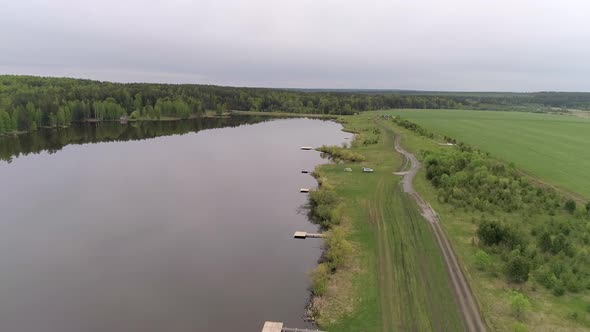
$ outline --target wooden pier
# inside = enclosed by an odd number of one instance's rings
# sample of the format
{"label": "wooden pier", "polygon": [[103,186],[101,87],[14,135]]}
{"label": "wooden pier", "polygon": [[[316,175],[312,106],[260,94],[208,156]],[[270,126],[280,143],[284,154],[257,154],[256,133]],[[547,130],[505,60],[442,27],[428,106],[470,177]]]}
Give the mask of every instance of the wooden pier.
{"label": "wooden pier", "polygon": [[304,232],[300,231],[298,231],[294,233],[294,238],[300,239],[313,238],[322,238],[323,236],[323,234],[313,233]]}
{"label": "wooden pier", "polygon": [[262,332],[322,332],[324,331],[306,329],[292,328],[284,327],[282,322],[276,322],[266,321],[263,327]]}

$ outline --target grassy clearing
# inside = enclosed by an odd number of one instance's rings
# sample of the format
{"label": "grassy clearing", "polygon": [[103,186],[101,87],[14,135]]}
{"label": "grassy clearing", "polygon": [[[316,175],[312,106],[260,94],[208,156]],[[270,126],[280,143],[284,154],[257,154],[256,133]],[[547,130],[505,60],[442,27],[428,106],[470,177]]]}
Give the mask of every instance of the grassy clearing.
{"label": "grassy clearing", "polygon": [[[330,331],[399,331],[414,330],[425,331],[434,330],[457,331],[464,329],[449,282],[448,275],[429,225],[419,214],[416,207],[399,188],[399,177],[391,174],[401,166],[401,157],[394,152],[391,128],[377,127],[370,116],[361,115],[344,118],[345,130],[366,134],[362,140],[370,136],[373,143],[352,144],[351,152],[362,154],[366,159],[361,163],[345,163],[322,165],[315,172],[337,196],[340,203],[338,207],[339,223],[336,227],[341,230],[353,249],[335,273],[331,274],[322,295],[314,300],[317,316],[317,321],[321,328]],[[361,172],[362,165],[373,168],[376,173],[366,174]],[[353,172],[344,172],[349,166]]]}
{"label": "grassy clearing", "polygon": [[[486,267],[482,269],[481,251],[475,234],[477,227],[475,220],[481,217],[482,213],[460,208],[447,203],[441,203],[438,199],[438,192],[426,178],[426,173],[423,169],[415,179],[415,187],[425,199],[429,201],[440,216],[442,224],[450,239],[465,269],[468,278],[482,309],[484,317],[491,328],[496,331],[512,331],[517,327],[524,327],[531,331],[590,331],[590,294],[586,289],[558,297],[537,282],[533,276],[524,284],[514,284],[507,281],[501,268],[503,264],[501,257],[490,255]],[[543,216],[529,217],[521,211],[506,212],[498,211],[494,213],[494,218],[503,219],[527,232],[551,219],[556,223],[576,223],[585,222],[583,217],[568,214],[563,210],[551,217]],[[444,137],[427,138],[400,127],[394,129],[403,135],[403,145],[418,156],[420,150],[439,151],[455,148],[437,145]],[[514,288],[526,295],[530,303],[530,308],[518,318],[512,302]],[[578,247],[579,250],[586,252],[588,247]],[[388,111],[389,114],[397,114],[399,111]],[[387,125],[395,126],[390,120]],[[581,262],[577,264],[589,264]]]}
{"label": "grassy clearing", "polygon": [[399,115],[432,131],[455,138],[480,149],[491,153],[495,156],[508,162],[512,162],[525,172],[550,184],[590,198],[590,160],[590,150],[587,145],[590,140],[590,119],[573,116],[512,112],[449,110],[393,110],[386,113]]}

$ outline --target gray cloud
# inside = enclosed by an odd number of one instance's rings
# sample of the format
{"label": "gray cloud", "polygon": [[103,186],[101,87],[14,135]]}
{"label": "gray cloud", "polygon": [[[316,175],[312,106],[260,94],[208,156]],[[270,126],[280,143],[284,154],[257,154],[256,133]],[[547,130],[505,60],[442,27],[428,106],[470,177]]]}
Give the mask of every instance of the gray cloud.
{"label": "gray cloud", "polygon": [[590,43],[589,4],[583,0],[548,1],[544,0],[448,0],[383,1],[283,0],[205,0],[199,1],[177,0],[99,0],[89,1],[57,0],[5,0],[2,5],[3,19],[0,23],[0,73],[10,73],[80,77],[117,81],[183,82],[246,86],[421,89],[434,90],[512,90],[516,91],[555,90],[590,91]]}

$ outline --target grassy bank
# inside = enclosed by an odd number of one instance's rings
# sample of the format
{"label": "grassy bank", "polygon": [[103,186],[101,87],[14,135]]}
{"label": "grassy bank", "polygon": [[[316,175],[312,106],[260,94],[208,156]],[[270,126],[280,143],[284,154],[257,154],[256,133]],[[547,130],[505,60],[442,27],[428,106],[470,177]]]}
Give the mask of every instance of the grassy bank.
{"label": "grassy bank", "polygon": [[[392,173],[401,166],[402,158],[394,151],[392,129],[373,123],[372,116],[361,115],[342,119],[345,130],[360,133],[350,149],[351,153],[363,155],[364,161],[355,163],[347,161],[319,166],[316,173],[321,182],[320,191],[331,192],[328,205],[319,204],[321,216],[330,220],[323,225],[331,229],[328,233],[338,233],[346,242],[345,256],[335,264],[329,260],[318,267],[312,276],[316,297],[313,302],[317,321],[321,328],[330,331],[397,331],[415,330],[424,331],[435,330],[458,331],[464,328],[453,296],[445,267],[429,225],[419,214],[414,204],[399,188],[400,178]],[[375,172],[368,174],[360,172],[363,166],[374,168]],[[345,172],[344,168],[351,168],[353,172]]]}
{"label": "grassy bank", "polygon": [[[427,178],[427,170],[423,169],[415,179],[415,186],[422,196],[430,202],[441,218],[441,222],[465,268],[467,276],[480,303],[488,325],[495,331],[590,331],[590,296],[587,269],[590,264],[588,240],[589,219],[583,207],[571,213],[564,208],[568,198],[560,195],[555,200],[551,194],[540,192],[534,196],[542,200],[530,199],[525,192],[537,191],[538,187],[528,187],[527,180],[507,171],[510,176],[509,183],[502,180],[496,183],[507,186],[502,189],[509,194],[507,200],[497,203],[482,200],[477,192],[469,194],[469,187],[455,182],[452,191],[445,191],[442,183],[435,187]],[[398,126],[388,119],[380,120],[402,134],[404,147],[422,158],[426,169],[431,156],[448,156],[460,147],[438,145],[450,133],[429,131],[426,135]],[[501,242],[491,245],[484,243],[478,233],[481,225],[492,222],[499,226],[512,242]],[[524,258],[528,271],[526,280],[514,280],[510,278],[509,269],[515,256]],[[483,182],[472,188],[480,192],[494,192],[493,185]],[[510,170],[510,165],[495,161],[496,168]],[[495,157],[483,154],[479,163],[485,164],[486,157],[493,162]],[[525,299],[519,306],[516,294],[523,294]],[[467,195],[468,199],[454,200],[453,196]],[[459,175],[463,178],[471,175],[467,169]],[[399,114],[399,110],[374,114]],[[446,181],[457,181],[450,172]],[[490,195],[491,200],[500,197],[502,193]],[[420,151],[432,151],[428,158]],[[498,133],[500,141],[507,139]],[[506,148],[511,150],[510,144],[506,143]]]}

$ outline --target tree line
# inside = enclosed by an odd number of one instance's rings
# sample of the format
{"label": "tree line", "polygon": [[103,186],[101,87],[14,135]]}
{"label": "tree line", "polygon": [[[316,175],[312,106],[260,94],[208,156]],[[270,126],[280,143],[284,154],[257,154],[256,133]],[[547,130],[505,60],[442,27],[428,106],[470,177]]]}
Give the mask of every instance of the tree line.
{"label": "tree line", "polygon": [[347,92],[310,92],[280,89],[224,87],[220,86],[188,84],[165,84],[137,83],[129,84],[104,82],[81,79],[4,75],[0,77],[0,134],[21,131],[33,131],[40,127],[66,127],[73,122],[117,120],[122,116],[139,119],[159,119],[163,117],[181,118],[198,117],[206,111],[222,112],[226,110],[235,110],[259,112],[277,111],[282,112],[332,114],[350,114],[371,110],[390,108],[454,108],[461,106],[451,98],[436,96],[405,96],[394,94],[379,95]]}

